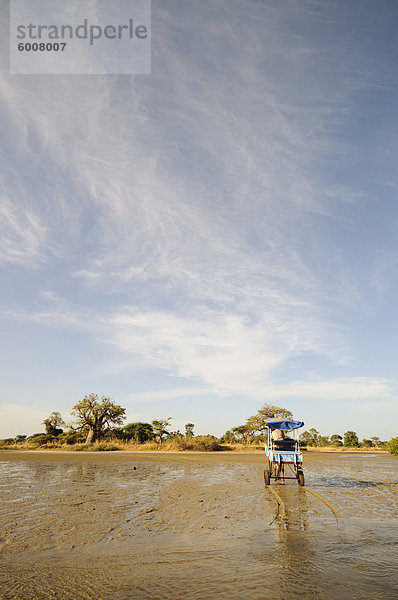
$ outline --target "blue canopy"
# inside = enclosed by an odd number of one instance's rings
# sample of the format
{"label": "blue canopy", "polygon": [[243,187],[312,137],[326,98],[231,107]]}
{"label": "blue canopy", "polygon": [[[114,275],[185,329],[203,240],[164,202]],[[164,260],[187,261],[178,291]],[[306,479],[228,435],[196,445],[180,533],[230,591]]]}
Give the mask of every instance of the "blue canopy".
{"label": "blue canopy", "polygon": [[300,421],[286,420],[278,418],[271,418],[264,420],[267,426],[271,429],[276,429],[291,430],[302,427],[304,426],[304,422]]}

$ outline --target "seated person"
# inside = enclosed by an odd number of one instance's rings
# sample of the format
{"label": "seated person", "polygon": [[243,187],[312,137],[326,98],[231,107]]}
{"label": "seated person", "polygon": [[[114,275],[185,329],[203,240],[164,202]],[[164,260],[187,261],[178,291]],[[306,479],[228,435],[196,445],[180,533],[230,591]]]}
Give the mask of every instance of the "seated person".
{"label": "seated person", "polygon": [[292,438],[286,437],[283,431],[279,429],[273,429],[271,433],[271,438],[273,442],[275,449],[294,450],[295,446],[295,442]]}
{"label": "seated person", "polygon": [[282,430],[280,429],[273,429],[271,433],[271,437],[273,441],[277,441],[284,440],[284,434]]}

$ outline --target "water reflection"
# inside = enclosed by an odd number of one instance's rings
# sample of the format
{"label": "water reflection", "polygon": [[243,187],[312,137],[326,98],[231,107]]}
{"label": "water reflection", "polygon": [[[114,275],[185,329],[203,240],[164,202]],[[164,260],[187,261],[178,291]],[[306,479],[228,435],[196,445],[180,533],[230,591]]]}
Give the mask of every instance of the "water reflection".
{"label": "water reflection", "polygon": [[284,595],[299,585],[301,593],[306,595],[310,594],[312,599],[324,598],[318,579],[313,577],[318,567],[317,553],[313,545],[309,529],[309,508],[308,499],[305,491],[297,487],[278,486],[278,492],[285,504],[285,518],[278,521],[276,530],[275,563],[278,567],[278,572],[276,580],[277,589]]}

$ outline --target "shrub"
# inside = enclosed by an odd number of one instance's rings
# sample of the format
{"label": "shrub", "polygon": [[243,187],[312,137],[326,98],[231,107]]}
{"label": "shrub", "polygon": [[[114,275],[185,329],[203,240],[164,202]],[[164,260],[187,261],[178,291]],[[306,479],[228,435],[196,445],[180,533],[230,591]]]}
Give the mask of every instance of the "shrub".
{"label": "shrub", "polygon": [[101,442],[103,443],[96,444],[90,448],[93,451],[116,451],[120,449],[117,445],[108,443],[106,442]]}
{"label": "shrub", "polygon": [[178,450],[185,451],[194,450],[198,450],[194,440],[191,438],[184,438],[179,441],[178,446]]}
{"label": "shrub", "polygon": [[154,434],[153,427],[150,423],[136,422],[134,423],[130,423],[126,425],[120,430],[116,433],[118,438],[121,432],[121,438],[127,441],[133,440],[138,443],[142,444],[153,439],[154,439]]}
{"label": "shrub", "polygon": [[83,451],[91,450],[92,446],[91,444],[75,444],[71,446],[71,450],[76,452]]}
{"label": "shrub", "polygon": [[368,439],[364,438],[360,444],[360,447],[367,447],[372,448],[373,446],[373,441],[370,439]]}
{"label": "shrub", "polygon": [[392,454],[398,454],[398,437],[394,437],[396,438],[392,438],[387,444],[387,447],[388,451]]}
{"label": "shrub", "polygon": [[71,447],[71,450],[79,452],[80,451],[96,452],[97,451],[115,451],[120,449],[120,447],[114,444],[107,442],[99,442],[101,443],[89,444],[76,444]]}
{"label": "shrub", "polygon": [[57,437],[57,441],[62,444],[72,445],[73,444],[84,443],[86,437],[82,432],[78,431],[69,431],[61,434]]}
{"label": "shrub", "polygon": [[231,430],[229,430],[224,433],[224,435],[219,439],[220,443],[232,444],[237,443],[237,439],[235,433]]}
{"label": "shrub", "polygon": [[6,438],[8,439],[4,439],[0,440],[0,449],[3,450],[8,450],[17,449],[18,447],[15,443],[15,442],[14,438]]}
{"label": "shrub", "polygon": [[103,439],[108,440],[115,440],[113,439],[120,440],[124,440],[125,438],[123,430],[123,428],[119,427],[115,427],[117,428],[112,428],[108,430],[104,433]]}
{"label": "shrub", "polygon": [[44,446],[51,442],[55,439],[54,436],[45,434],[46,433],[37,433],[30,436],[29,436],[28,440],[30,444],[34,446],[35,448]]}
{"label": "shrub", "polygon": [[219,443],[217,437],[210,435],[204,436],[197,436],[191,439],[194,443],[195,449],[201,451],[216,451],[223,450]]}
{"label": "shrub", "polygon": [[330,438],[330,441],[333,446],[337,447],[341,447],[343,444],[343,439],[341,435],[337,434],[333,434]]}
{"label": "shrub", "polygon": [[8,446],[14,444],[15,442],[14,438],[8,438],[0,440],[0,444],[3,445]]}
{"label": "shrub", "polygon": [[352,431],[348,431],[344,433],[344,446],[347,447],[358,447],[359,445],[359,441],[356,432]]}

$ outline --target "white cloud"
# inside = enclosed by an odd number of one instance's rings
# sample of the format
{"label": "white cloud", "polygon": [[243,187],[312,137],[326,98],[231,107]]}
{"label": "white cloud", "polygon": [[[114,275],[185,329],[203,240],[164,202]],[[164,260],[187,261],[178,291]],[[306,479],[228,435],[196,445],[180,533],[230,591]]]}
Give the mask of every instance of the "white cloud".
{"label": "white cloud", "polygon": [[47,228],[38,214],[29,209],[22,210],[18,205],[18,202],[13,202],[14,198],[8,198],[0,192],[0,263],[5,262],[22,265],[35,266],[42,257],[42,247],[47,238]]}
{"label": "white cloud", "polygon": [[[155,7],[158,36],[154,36],[154,71],[152,77],[61,78],[10,78],[5,71],[0,77],[3,96],[0,149],[4,171],[1,192],[4,245],[0,245],[0,260],[39,270],[37,288],[57,289],[58,294],[35,298],[36,305],[27,310],[14,305],[4,310],[3,315],[31,320],[44,325],[78,330],[102,342],[112,343],[120,354],[120,364],[152,366],[195,382],[218,394],[251,394],[262,398],[266,389],[277,397],[288,396],[365,398],[386,394],[388,382],[375,378],[297,381],[277,386],[272,383],[276,368],[280,374],[286,361],[305,352],[337,364],[350,360],[349,330],[343,330],[340,309],[357,308],[363,293],[361,277],[356,276],[335,232],[339,209],[361,198],[355,190],[323,181],[323,168],[348,156],[349,145],[336,143],[335,128],[350,111],[355,94],[364,85],[361,76],[367,67],[340,37],[320,36],[334,9],[329,3],[289,3],[289,9],[277,3],[250,3],[251,11],[244,10],[238,0],[213,3],[182,3],[177,17],[169,2]],[[394,259],[375,272],[374,280],[381,285],[395,265]]]}
{"label": "white cloud", "polygon": [[300,319],[287,321],[280,319],[277,314],[266,313],[257,320],[235,314],[223,313],[197,305],[191,315],[185,317],[163,312],[145,312],[132,308],[114,314],[105,325],[103,340],[113,344],[120,350],[132,357],[132,361],[148,367],[157,367],[177,376],[195,380],[208,387],[211,391],[226,395],[247,394],[264,397],[264,386],[268,384],[273,371],[292,354],[310,350],[322,352],[322,344],[315,327],[307,326]]}
{"label": "white cloud", "polygon": [[[304,386],[302,392],[306,392],[305,385],[298,382],[285,386],[273,386],[272,381],[276,369],[282,370],[286,361],[303,353],[311,353],[317,356],[323,355],[337,364],[342,363],[345,348],[339,333],[331,331],[326,335],[324,326],[306,305],[302,306],[291,299],[281,297],[279,301],[264,299],[262,313],[257,314],[258,303],[244,305],[245,313],[241,314],[239,306],[233,306],[234,311],[210,308],[203,304],[190,307],[187,313],[178,314],[174,311],[150,310],[126,306],[115,312],[84,309],[47,291],[41,293],[41,307],[34,311],[3,311],[3,315],[9,319],[22,320],[60,329],[79,331],[90,336],[99,343],[113,346],[117,351],[111,362],[102,368],[108,373],[127,371],[134,367],[155,368],[196,383],[193,393],[215,393],[222,396],[250,395],[263,399],[266,387],[268,392],[277,395],[295,395],[300,385]],[[328,384],[312,383],[309,388],[324,392]],[[333,390],[337,389],[334,381]]]}
{"label": "white cloud", "polygon": [[[331,144],[324,131],[328,103],[344,103],[354,91],[350,85],[332,86],[320,67],[319,58],[309,40],[291,33],[283,18],[284,11],[270,6],[256,9],[242,21],[237,3],[229,13],[229,26],[225,26],[225,5],[212,6],[206,29],[208,52],[220,58],[212,67],[216,72],[209,86],[209,67],[204,63],[201,32],[191,15],[202,11],[194,6],[181,10],[180,19],[185,19],[180,31],[188,51],[172,44],[176,24],[168,7],[158,7],[155,18],[165,25],[162,36],[154,40],[159,73],[132,86],[108,78],[80,79],[78,88],[61,78],[44,90],[36,80],[3,80],[2,85],[14,102],[7,103],[6,114],[10,139],[16,140],[20,160],[10,175],[9,193],[21,174],[40,197],[40,221],[49,233],[48,245],[40,250],[63,257],[76,253],[77,260],[70,271],[92,286],[124,285],[128,282],[167,282],[191,296],[224,300],[242,286],[255,284],[260,293],[291,286],[318,295],[328,283],[310,269],[301,250],[316,217],[329,213],[317,175],[309,167]],[[286,80],[272,67],[275,59],[291,67],[295,77],[302,76],[301,103],[287,102]],[[306,88],[305,79],[312,79],[314,67],[321,79],[314,98],[313,90]],[[26,164],[45,160],[49,179],[39,169],[27,171]],[[316,14],[306,7],[309,17],[317,21]],[[231,73],[237,78],[231,94]],[[300,23],[305,17],[299,10],[296,15]],[[251,36],[241,43],[250,26]],[[263,18],[269,32],[264,37]],[[325,65],[333,70],[333,60]]]}

